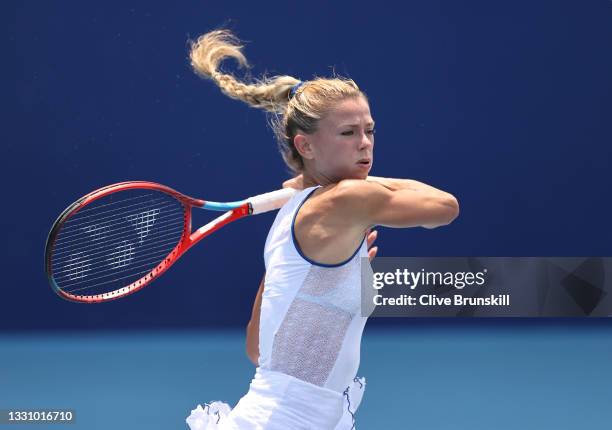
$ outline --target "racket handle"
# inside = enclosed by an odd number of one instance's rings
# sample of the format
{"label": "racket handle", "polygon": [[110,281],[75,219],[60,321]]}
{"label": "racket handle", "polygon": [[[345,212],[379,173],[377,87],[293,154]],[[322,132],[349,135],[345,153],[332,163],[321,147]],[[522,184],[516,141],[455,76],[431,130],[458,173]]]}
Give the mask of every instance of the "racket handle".
{"label": "racket handle", "polygon": [[284,205],[298,190],[291,188],[285,188],[279,190],[251,197],[246,200],[251,204],[253,210],[252,214],[258,214],[278,209]]}

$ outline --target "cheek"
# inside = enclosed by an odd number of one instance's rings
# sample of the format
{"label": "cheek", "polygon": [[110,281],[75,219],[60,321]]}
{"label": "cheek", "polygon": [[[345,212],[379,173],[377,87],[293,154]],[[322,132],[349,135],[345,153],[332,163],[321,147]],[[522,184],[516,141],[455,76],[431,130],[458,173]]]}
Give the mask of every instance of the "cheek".
{"label": "cheek", "polygon": [[319,159],[323,162],[327,164],[337,164],[338,160],[344,158],[344,150],[343,146],[340,142],[329,139],[325,144],[320,146],[317,150],[317,154]]}
{"label": "cheek", "polygon": [[330,138],[322,145],[317,148],[317,155],[319,168],[328,171],[344,171],[348,168],[350,168],[355,157],[355,151],[356,143],[347,138],[337,139]]}
{"label": "cheek", "polygon": [[345,145],[338,145],[335,147],[329,149],[326,159],[330,165],[341,166],[345,164],[350,161],[351,157],[351,153],[349,148]]}

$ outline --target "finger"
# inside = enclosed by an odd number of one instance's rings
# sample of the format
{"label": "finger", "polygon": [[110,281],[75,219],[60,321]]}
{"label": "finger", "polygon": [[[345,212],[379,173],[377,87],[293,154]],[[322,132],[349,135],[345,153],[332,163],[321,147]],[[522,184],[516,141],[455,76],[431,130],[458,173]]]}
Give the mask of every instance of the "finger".
{"label": "finger", "polygon": [[376,240],[378,233],[377,231],[373,231],[368,233],[367,238],[368,247],[372,245],[372,243]]}
{"label": "finger", "polygon": [[372,247],[368,252],[369,261],[371,262],[375,257],[376,256],[378,251],[378,247]]}
{"label": "finger", "polygon": [[378,233],[375,229],[374,231],[371,231],[367,236],[367,247],[370,248],[375,240],[377,239]]}

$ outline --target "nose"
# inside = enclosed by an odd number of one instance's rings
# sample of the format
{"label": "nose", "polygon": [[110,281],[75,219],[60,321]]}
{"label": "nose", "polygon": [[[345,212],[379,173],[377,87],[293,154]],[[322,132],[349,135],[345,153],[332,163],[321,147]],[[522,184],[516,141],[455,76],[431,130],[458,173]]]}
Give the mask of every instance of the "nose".
{"label": "nose", "polygon": [[371,148],[373,145],[373,135],[369,135],[365,130],[362,134],[361,132],[360,149],[362,150]]}

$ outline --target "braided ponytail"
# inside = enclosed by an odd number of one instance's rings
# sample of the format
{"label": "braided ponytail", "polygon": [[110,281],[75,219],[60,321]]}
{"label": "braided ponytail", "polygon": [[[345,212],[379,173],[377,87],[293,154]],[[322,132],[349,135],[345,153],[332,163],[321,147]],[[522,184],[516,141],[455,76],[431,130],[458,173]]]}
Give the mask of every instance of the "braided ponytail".
{"label": "braided ponytail", "polygon": [[271,112],[284,112],[288,101],[288,93],[293,86],[300,82],[298,79],[288,76],[278,76],[262,80],[254,84],[247,84],[239,81],[233,75],[220,72],[217,67],[226,58],[233,58],[243,67],[250,67],[242,51],[243,46],[239,44],[239,40],[228,30],[215,30],[199,37],[192,45],[190,54],[191,64],[196,73],[203,77],[212,79],[220,88],[222,92],[232,98],[243,101],[255,108],[259,108]]}
{"label": "braided ponytail", "polygon": [[239,39],[226,29],[220,29],[204,34],[191,44],[190,58],[192,67],[198,75],[213,80],[220,88],[223,93],[234,99],[243,101],[252,107],[262,109],[272,114],[270,123],[277,139],[279,149],[286,164],[294,174],[301,173],[304,167],[303,160],[292,142],[298,133],[312,134],[317,130],[318,122],[337,102],[353,97],[363,97],[367,102],[367,97],[351,79],[340,77],[328,78],[317,78],[303,83],[298,79],[287,75],[266,77],[251,83],[243,83],[230,74],[219,71],[219,65],[225,58],[234,58],[241,67],[250,67],[243,53]]}

